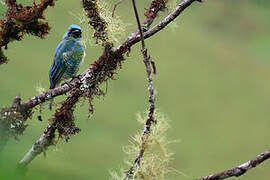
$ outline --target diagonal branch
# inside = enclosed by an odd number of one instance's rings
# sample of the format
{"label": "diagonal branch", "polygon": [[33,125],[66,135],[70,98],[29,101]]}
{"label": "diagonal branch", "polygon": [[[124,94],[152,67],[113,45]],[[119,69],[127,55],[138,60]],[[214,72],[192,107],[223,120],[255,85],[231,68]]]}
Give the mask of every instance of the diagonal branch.
{"label": "diagonal branch", "polygon": [[52,123],[52,124],[48,126],[44,132],[36,142],[27,153],[19,163],[18,167],[20,168],[24,168],[25,167],[38,155],[46,150],[49,146],[53,144],[53,141],[55,137],[56,125],[56,123]]}
{"label": "diagonal branch", "polygon": [[[172,12],[166,17],[161,21],[153,27],[145,32],[144,34],[144,38],[146,39],[151,37],[164,28],[170,23],[178,17],[184,10],[195,2],[202,2],[202,0],[182,0],[177,6],[175,10]],[[140,41],[140,37],[137,31],[137,30],[133,32],[126,41],[117,48],[120,50],[125,48],[125,46],[129,45],[130,47]],[[142,26],[146,28],[146,24],[145,26],[143,25],[147,20],[143,22]],[[150,18],[149,21],[151,20]]]}
{"label": "diagonal branch", "polygon": [[43,152],[45,152],[48,147],[54,144],[55,132],[57,130],[59,134],[60,138],[63,134],[64,135],[67,141],[70,135],[77,134],[80,130],[80,129],[76,127],[74,122],[75,118],[74,117],[73,112],[75,108],[75,104],[79,101],[82,92],[79,88],[76,88],[72,89],[71,93],[63,103],[59,109],[57,109],[53,117],[50,121],[51,121],[51,123],[40,137],[28,152],[19,163],[19,168],[25,167],[38,155]]}
{"label": "diagonal branch", "polygon": [[249,170],[253,168],[254,168],[259,165],[266,160],[270,158],[270,149],[262,153],[253,159],[238,166],[234,168],[224,171],[223,172],[211,175],[196,179],[197,180],[221,180],[226,179],[232,177],[237,177],[241,176],[247,172]]}

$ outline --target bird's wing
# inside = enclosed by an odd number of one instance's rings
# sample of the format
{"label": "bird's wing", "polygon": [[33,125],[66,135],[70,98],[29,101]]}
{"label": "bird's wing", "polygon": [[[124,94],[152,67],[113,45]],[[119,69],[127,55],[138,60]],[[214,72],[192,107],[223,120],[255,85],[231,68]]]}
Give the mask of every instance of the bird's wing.
{"label": "bird's wing", "polygon": [[50,68],[49,74],[50,82],[50,87],[51,89],[58,85],[59,84],[64,73],[66,69],[66,66],[65,59],[68,58],[67,56],[71,50],[72,49],[72,45],[70,41],[66,40],[64,40],[60,42],[55,51],[54,59],[52,64]]}
{"label": "bird's wing", "polygon": [[73,76],[76,75],[82,62],[84,58],[85,50],[83,46],[81,45],[80,41],[75,40],[71,50],[63,54],[65,65],[66,63],[67,70],[66,68],[66,72],[69,76]]}

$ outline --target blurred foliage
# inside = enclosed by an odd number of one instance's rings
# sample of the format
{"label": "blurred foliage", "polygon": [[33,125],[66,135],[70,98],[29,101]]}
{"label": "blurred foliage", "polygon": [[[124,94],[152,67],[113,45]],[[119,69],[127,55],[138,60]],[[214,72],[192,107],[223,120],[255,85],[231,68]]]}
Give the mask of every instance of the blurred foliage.
{"label": "blurred foliage", "polygon": [[6,13],[7,8],[4,2],[5,1],[0,0],[0,18],[3,18],[5,15],[5,11]]}
{"label": "blurred foliage", "polygon": [[[175,153],[173,167],[187,175],[189,179],[193,179],[232,167],[250,159],[269,148],[269,140],[270,94],[269,72],[270,60],[270,43],[269,2],[260,0],[208,0],[201,4],[197,3],[187,9],[176,22],[174,28],[166,28],[154,37],[146,41],[147,47],[157,66],[157,74],[155,78],[155,84],[157,88],[157,106],[171,118],[171,128],[169,132],[169,139],[181,139],[181,143],[174,144],[172,148]],[[117,80],[108,83],[107,97],[95,100],[95,115],[87,121],[88,111],[87,102],[83,106],[77,105],[76,117],[77,125],[83,130],[67,143],[62,142],[47,152],[47,157],[39,156],[29,167],[29,171],[26,176],[27,180],[72,179],[86,180],[93,179],[109,179],[109,170],[120,168],[125,155],[122,151],[122,147],[128,144],[129,137],[142,127],[134,117],[137,112],[143,112],[147,107],[147,96],[145,70],[138,45],[132,51],[117,76]],[[48,90],[48,71],[55,48],[69,25],[80,22],[69,13],[78,14],[82,12],[81,4],[72,0],[56,1],[56,6],[47,10],[47,16],[52,29],[48,36],[43,40],[30,36],[23,41],[10,44],[6,54],[12,61],[5,65],[1,66],[0,75],[0,107],[10,104],[15,96],[21,93],[23,101],[37,94],[35,86],[39,85]],[[48,124],[47,120],[53,112],[49,112],[46,104],[42,108],[43,122],[38,121],[39,107],[29,122],[29,126],[19,141],[10,141],[6,147],[0,158],[0,179],[7,180],[17,179],[13,176],[14,168]],[[130,1],[124,1],[117,9],[116,14],[120,16],[125,23],[131,24],[126,31],[126,35],[137,27],[132,12]],[[251,180],[255,179],[269,180],[270,162],[266,162],[239,179]],[[88,46],[86,59],[80,73],[85,69],[101,54],[102,50],[99,46]],[[141,15],[149,1],[138,1]],[[184,175],[172,174],[170,179],[187,179]],[[167,12],[160,14],[159,19],[163,18]],[[58,97],[58,102],[65,97]],[[4,12],[2,4],[0,12]],[[124,35],[120,41],[125,40]]]}

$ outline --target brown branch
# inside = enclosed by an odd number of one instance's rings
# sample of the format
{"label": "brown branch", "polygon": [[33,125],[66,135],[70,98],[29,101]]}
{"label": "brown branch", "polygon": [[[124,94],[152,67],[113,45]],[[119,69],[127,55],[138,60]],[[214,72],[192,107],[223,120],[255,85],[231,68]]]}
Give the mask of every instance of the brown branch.
{"label": "brown branch", "polygon": [[8,8],[6,15],[6,19],[0,20],[0,64],[6,63],[8,59],[4,56],[2,48],[3,47],[7,48],[7,44],[15,40],[19,41],[23,39],[24,34],[29,34],[43,38],[47,35],[50,28],[47,22],[42,21],[46,18],[44,16],[44,12],[48,6],[55,6],[55,0],[43,0],[37,5],[34,0],[32,6],[24,6],[20,3],[15,0],[6,0],[5,2]]}
{"label": "brown branch", "polygon": [[76,104],[79,100],[83,92],[78,88],[73,88],[70,94],[64,102],[62,103],[61,107],[57,109],[52,119],[50,119],[51,123],[40,137],[20,162],[19,165],[20,168],[23,168],[29,164],[35,157],[41,153],[46,151],[48,147],[54,144],[54,138],[56,137],[55,132],[57,130],[59,134],[59,137],[65,136],[67,142],[68,140],[70,135],[73,135],[79,132],[80,130],[79,128],[75,126],[74,120],[75,120],[73,113]]}
{"label": "brown branch", "polygon": [[170,23],[174,20],[188,7],[193,3],[197,1],[198,2],[204,2],[201,0],[182,0],[177,6],[175,10],[172,12],[166,17],[156,25],[150,29],[150,30],[145,33],[145,38],[148,38],[152,36],[164,28]]}
{"label": "brown branch", "polygon": [[249,170],[253,168],[254,168],[259,165],[266,160],[270,158],[270,149],[262,153],[253,159],[238,166],[234,168],[224,171],[223,172],[211,175],[196,179],[197,180],[221,180],[232,177],[237,177],[241,176],[247,172]]}
{"label": "brown branch", "polygon": [[148,56],[147,51],[145,44],[142,27],[141,26],[135,0],[132,0],[133,7],[140,35],[141,41],[142,50],[141,51],[144,59],[143,61],[145,65],[147,74],[148,87],[149,95],[149,107],[148,116],[142,133],[141,140],[140,149],[138,154],[132,165],[128,171],[126,173],[124,180],[127,180],[135,174],[136,168],[140,166],[141,159],[142,159],[147,146],[147,142],[149,135],[151,132],[151,127],[153,123],[156,123],[156,120],[154,118],[155,106],[155,102],[154,89],[152,75],[151,65],[150,56]]}
{"label": "brown branch", "polygon": [[[195,2],[198,1],[198,2],[202,2],[202,0],[182,0],[177,6],[175,10],[172,12],[166,17],[161,21],[153,27],[145,32],[144,34],[144,38],[146,39],[154,35],[158,32],[164,28],[170,23],[178,17],[184,10]],[[125,49],[126,46],[131,46],[139,42],[140,41],[140,37],[138,33],[138,30],[137,30],[133,32],[125,42],[118,47],[119,50],[124,49]],[[146,23],[144,22],[151,21],[151,18],[143,22],[142,27],[146,27],[148,26],[143,24]]]}
{"label": "brown branch", "polygon": [[[150,5],[150,7],[146,10],[145,14],[146,18],[142,23],[141,25],[143,32],[147,32],[160,11],[161,11],[166,8],[166,5],[164,0],[153,0]],[[124,53],[130,50],[131,47],[135,44],[140,41],[139,29],[136,29],[134,32],[129,35],[125,42],[122,43],[116,50]]]}

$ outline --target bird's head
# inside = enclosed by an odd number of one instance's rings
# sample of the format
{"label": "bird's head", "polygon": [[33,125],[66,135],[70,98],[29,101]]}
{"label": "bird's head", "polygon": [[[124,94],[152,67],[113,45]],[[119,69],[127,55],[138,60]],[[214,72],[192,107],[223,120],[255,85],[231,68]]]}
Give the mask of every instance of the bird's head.
{"label": "bird's head", "polygon": [[81,38],[82,30],[82,28],[80,26],[76,25],[70,25],[68,31],[65,33],[64,38],[70,37],[68,38],[73,38],[78,39],[76,38]]}

